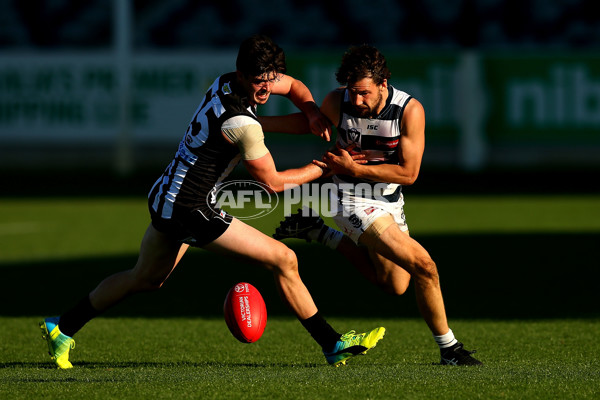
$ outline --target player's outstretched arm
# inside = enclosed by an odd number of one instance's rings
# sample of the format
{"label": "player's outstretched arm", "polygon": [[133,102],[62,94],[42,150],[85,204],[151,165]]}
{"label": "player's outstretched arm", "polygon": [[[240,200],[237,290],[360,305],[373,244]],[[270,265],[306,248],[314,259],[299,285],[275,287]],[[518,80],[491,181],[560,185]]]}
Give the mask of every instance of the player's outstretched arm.
{"label": "player's outstretched arm", "polygon": [[319,178],[326,173],[325,169],[314,164],[310,164],[297,168],[281,171],[277,171],[271,153],[268,153],[258,159],[250,160],[244,160],[244,164],[251,175],[258,181],[268,186],[272,192],[280,192],[294,185],[301,185]]}
{"label": "player's outstretched arm", "polygon": [[221,128],[224,139],[239,149],[241,157],[247,169],[256,180],[265,184],[274,192],[279,192],[286,189],[286,184],[299,185],[316,179],[322,176],[326,168],[313,164],[309,164],[299,168],[282,171],[277,171],[274,161],[271,154],[264,143],[264,136],[261,125],[251,117],[247,116],[239,115],[224,121]]}
{"label": "player's outstretched arm", "polygon": [[[309,130],[303,128],[304,130],[298,133],[303,133],[309,132],[326,140],[329,141],[331,136],[331,123],[321,112],[307,86],[299,80],[285,74],[280,76],[279,80],[275,83],[272,89],[272,94],[287,96],[292,102],[302,113],[306,117]],[[264,128],[265,131],[286,132],[278,129],[271,130]],[[299,132],[287,132],[290,133],[297,133]]]}

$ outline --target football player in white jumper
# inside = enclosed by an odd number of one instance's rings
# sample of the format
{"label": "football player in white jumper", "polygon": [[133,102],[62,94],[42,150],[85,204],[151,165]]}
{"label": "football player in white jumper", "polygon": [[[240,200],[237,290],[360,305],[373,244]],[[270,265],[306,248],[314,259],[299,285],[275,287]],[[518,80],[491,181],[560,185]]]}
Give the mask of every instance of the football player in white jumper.
{"label": "football player in white jumper", "polygon": [[[403,210],[402,185],[412,185],[418,177],[425,145],[425,113],[421,103],[408,94],[395,88],[389,82],[390,74],[384,55],[372,46],[363,45],[351,48],[344,55],[336,75],[338,82],[344,86],[330,92],[323,101],[321,110],[337,129],[336,147],[314,163],[333,171],[333,181],[336,186],[330,204],[339,231],[327,226],[315,211],[306,208],[282,221],[274,236],[277,240],[292,237],[318,241],[342,253],[371,281],[391,293],[401,295],[405,292],[412,277],[419,310],[440,348],[442,365],[481,365],[478,361],[458,342],[448,324],[436,265],[424,247],[410,237]],[[309,131],[306,122],[302,125],[303,115],[295,115],[262,118],[264,131],[299,133]]]}

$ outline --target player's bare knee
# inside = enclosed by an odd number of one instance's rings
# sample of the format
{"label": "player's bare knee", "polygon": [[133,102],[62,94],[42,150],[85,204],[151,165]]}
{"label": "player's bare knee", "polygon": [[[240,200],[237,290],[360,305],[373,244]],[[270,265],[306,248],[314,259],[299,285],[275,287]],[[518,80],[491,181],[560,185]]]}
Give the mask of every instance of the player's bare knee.
{"label": "player's bare knee", "polygon": [[421,280],[434,281],[438,282],[439,278],[437,267],[435,263],[430,257],[418,260],[415,267],[415,275]]}
{"label": "player's bare knee", "polygon": [[298,264],[297,257],[294,251],[290,249],[286,246],[282,246],[281,250],[279,250],[278,255],[277,265],[275,266],[280,272],[285,273],[290,272],[294,272],[298,270]]}

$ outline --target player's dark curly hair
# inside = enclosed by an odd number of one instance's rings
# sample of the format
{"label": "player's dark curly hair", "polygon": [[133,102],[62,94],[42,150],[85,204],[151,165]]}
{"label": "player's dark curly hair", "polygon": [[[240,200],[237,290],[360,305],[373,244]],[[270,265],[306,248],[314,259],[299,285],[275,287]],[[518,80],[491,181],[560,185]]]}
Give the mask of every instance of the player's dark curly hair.
{"label": "player's dark curly hair", "polygon": [[389,79],[391,74],[387,66],[385,58],[381,52],[370,45],[352,46],[344,55],[340,66],[336,74],[337,81],[343,85],[355,82],[364,78],[372,78],[374,83],[378,85],[382,83],[384,79]]}
{"label": "player's dark curly hair", "polygon": [[287,69],[284,51],[268,37],[264,35],[256,34],[244,40],[240,46],[236,62],[236,69],[248,77],[255,76],[259,76],[265,73],[275,72],[280,73],[285,73]]}

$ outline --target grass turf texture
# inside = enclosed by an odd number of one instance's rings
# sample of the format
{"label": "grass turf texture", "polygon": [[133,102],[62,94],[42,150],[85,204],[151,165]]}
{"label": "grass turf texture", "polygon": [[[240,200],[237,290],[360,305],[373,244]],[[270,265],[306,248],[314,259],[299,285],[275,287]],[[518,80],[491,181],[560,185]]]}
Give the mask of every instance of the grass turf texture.
{"label": "grass turf texture", "polygon": [[438,358],[438,352],[422,322],[417,319],[332,318],[331,322],[338,326],[366,329],[378,323],[389,328],[386,337],[365,356],[354,358],[347,367],[334,368],[327,366],[316,345],[292,318],[277,317],[270,320],[263,338],[251,345],[240,344],[232,338],[221,319],[192,317],[165,319],[100,318],[90,323],[78,336],[78,342],[71,358],[76,368],[69,370],[55,370],[42,356],[46,346],[34,332],[35,318],[0,318],[7,340],[2,341],[0,360],[0,397],[9,399],[52,398],[206,398],[353,399],[414,398],[499,399],[530,398],[534,399],[595,398],[600,390],[600,361],[595,357],[600,351],[596,338],[600,332],[600,322],[587,320],[493,321],[489,320],[454,321],[453,327],[481,351],[480,358],[486,363],[484,367],[451,368],[432,364]]}
{"label": "grass turf texture", "polygon": [[[268,272],[234,261],[226,261],[202,250],[192,249],[160,292],[136,295],[91,323],[76,336],[77,346],[71,356],[76,368],[65,372],[52,369],[37,327],[38,318],[63,312],[108,274],[134,265],[139,242],[148,221],[144,199],[96,198],[63,199],[53,198],[0,199],[0,267],[5,285],[0,294],[0,319],[4,333],[0,348],[0,398],[38,398],[42,396],[69,398],[516,398],[596,398],[600,392],[598,282],[600,276],[597,251],[600,235],[600,195],[556,196],[409,196],[406,211],[412,236],[424,244],[438,264],[451,327],[469,349],[479,349],[478,357],[487,364],[482,368],[450,368],[432,365],[440,355],[416,309],[413,292],[396,299],[384,294],[361,278],[341,257],[323,247],[294,240],[285,242],[297,252],[303,277],[325,317],[340,331],[355,329],[363,331],[382,324],[389,330],[382,342],[366,356],[355,359],[345,368],[329,368],[315,343],[281,304]],[[241,345],[229,334],[221,315],[222,302],[230,285],[243,279],[252,282],[262,291],[270,314],[264,337],[253,345]],[[267,217],[250,223],[270,234],[283,212],[278,210]],[[334,281],[344,290],[342,298],[328,283]]]}

